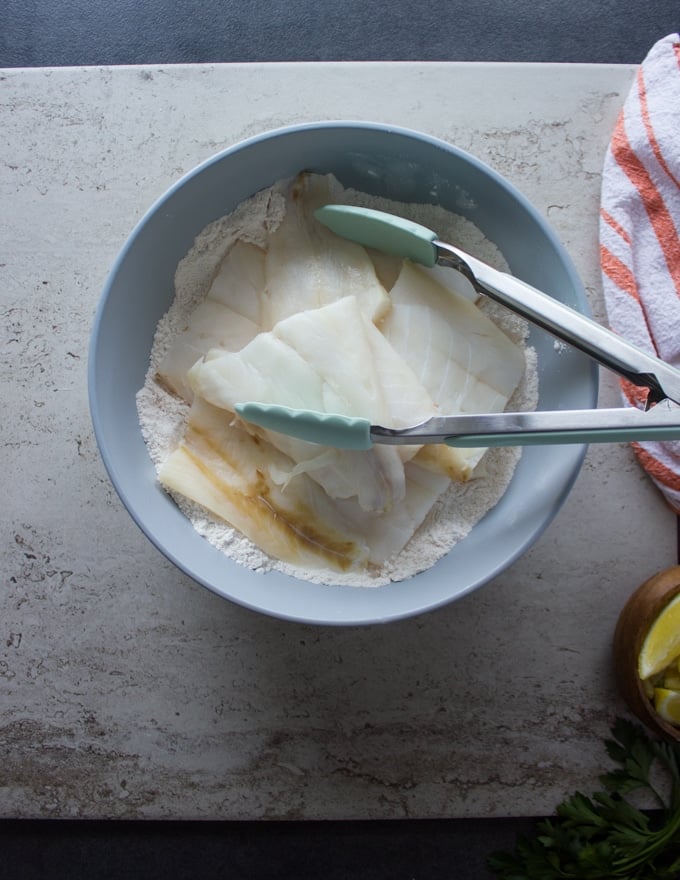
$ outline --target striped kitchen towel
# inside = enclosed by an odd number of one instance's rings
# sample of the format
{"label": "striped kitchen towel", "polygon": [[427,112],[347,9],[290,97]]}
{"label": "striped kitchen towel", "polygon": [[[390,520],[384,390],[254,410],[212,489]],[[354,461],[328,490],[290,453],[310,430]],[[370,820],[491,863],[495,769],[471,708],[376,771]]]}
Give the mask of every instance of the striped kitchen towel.
{"label": "striped kitchen towel", "polygon": [[[647,351],[680,368],[680,36],[673,34],[658,41],[638,69],[636,78],[617,122],[605,160],[602,183],[600,225],[600,259],[608,321],[613,330]],[[633,443],[637,458],[676,513],[680,513],[680,441],[650,442]],[[626,405],[643,405],[647,391],[622,380],[622,393]]]}

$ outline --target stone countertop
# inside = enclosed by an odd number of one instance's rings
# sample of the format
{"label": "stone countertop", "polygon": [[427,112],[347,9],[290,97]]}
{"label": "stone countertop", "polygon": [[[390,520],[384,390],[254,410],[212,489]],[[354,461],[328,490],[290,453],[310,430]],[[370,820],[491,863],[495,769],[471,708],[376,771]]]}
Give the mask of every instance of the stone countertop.
{"label": "stone countertop", "polygon": [[[245,137],[286,124],[323,119],[361,119],[405,125],[441,137],[477,155],[517,185],[553,224],[585,282],[596,317],[603,318],[597,251],[600,170],[611,131],[636,69],[631,66],[352,62],[0,70],[0,303],[3,339],[1,377],[4,512],[0,548],[0,816],[7,817],[302,819],[505,816],[547,814],[573,789],[591,790],[607,761],[602,743],[615,716],[625,711],[614,690],[609,649],[616,618],[629,593],[649,575],[676,562],[676,520],[623,445],[593,446],[565,506],[532,549],[493,582],[454,604],[417,618],[372,628],[325,628],[281,622],[240,608],[196,585],[161,556],[131,521],[108,481],[94,441],[86,396],[87,347],[93,316],[109,268],[135,222],[176,178],[215,152]],[[602,375],[602,405],[619,405],[614,378]]]}

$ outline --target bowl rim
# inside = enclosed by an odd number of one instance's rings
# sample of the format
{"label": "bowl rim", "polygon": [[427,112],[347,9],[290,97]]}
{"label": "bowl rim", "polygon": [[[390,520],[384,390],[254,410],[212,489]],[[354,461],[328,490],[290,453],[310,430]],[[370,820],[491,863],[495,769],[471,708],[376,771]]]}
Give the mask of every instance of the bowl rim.
{"label": "bowl rim", "polygon": [[[568,279],[580,310],[590,315],[590,308],[583,284],[568,253],[549,222],[516,186],[476,156],[440,138],[406,127],[383,123],[339,119],[300,123],[269,129],[243,139],[214,153],[183,174],[159,196],[134,224],[108,273],[95,313],[88,353],[88,393],[90,412],[99,451],[110,480],[129,515],[154,546],[181,571],[209,590],[245,608],[280,619],[307,624],[339,626],[362,626],[401,620],[430,612],[447,605],[489,582],[513,563],[533,545],[557,514],[576,481],[587,450],[587,445],[571,447],[572,458],[568,478],[563,480],[559,493],[552,498],[552,508],[497,565],[456,592],[424,604],[415,600],[418,591],[413,589],[414,598],[396,610],[353,614],[288,612],[283,608],[274,609],[248,597],[230,594],[203,577],[156,535],[130,501],[112,457],[107,439],[103,434],[100,404],[97,395],[98,375],[96,353],[107,303],[116,280],[136,240],[155,215],[192,180],[229,157],[264,141],[310,131],[342,128],[380,132],[416,140],[458,157],[475,168],[514,199],[547,239]],[[344,587],[311,584],[315,590],[338,589],[373,593],[394,589],[398,584],[411,583],[411,579],[376,588]],[[596,406],[598,391],[598,370],[593,361],[589,369],[588,406]],[[311,583],[295,579],[300,585]],[[272,573],[257,576],[270,577]]]}

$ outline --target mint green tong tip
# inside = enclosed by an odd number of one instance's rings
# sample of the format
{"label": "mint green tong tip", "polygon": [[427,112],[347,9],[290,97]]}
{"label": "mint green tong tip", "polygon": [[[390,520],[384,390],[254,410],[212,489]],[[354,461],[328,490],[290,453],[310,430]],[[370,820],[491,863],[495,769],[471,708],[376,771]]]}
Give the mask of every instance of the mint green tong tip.
{"label": "mint green tong tip", "polygon": [[314,212],[317,220],[339,236],[386,253],[406,258],[428,267],[433,267],[437,262],[436,234],[427,228],[410,220],[370,209],[347,205],[325,205]]}

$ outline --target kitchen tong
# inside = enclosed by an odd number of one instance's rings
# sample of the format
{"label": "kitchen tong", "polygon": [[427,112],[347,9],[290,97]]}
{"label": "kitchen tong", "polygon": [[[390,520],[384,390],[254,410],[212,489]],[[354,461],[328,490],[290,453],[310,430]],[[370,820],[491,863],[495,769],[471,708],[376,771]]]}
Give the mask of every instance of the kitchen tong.
{"label": "kitchen tong", "polygon": [[671,439],[680,438],[680,371],[643,351],[577,311],[511,275],[499,271],[450,244],[440,241],[435,233],[420,224],[380,211],[348,205],[326,205],[315,212],[316,219],[340,236],[369,247],[431,267],[439,264],[464,274],[477,292],[493,299],[635,384],[649,390],[646,410],[629,407],[609,409],[508,412],[493,414],[468,414],[433,417],[414,427],[395,429],[372,424],[366,419],[289,408],[273,404],[250,402],[237,405],[235,410],[248,422],[304,440],[339,448],[366,449],[375,444],[413,444],[442,443],[457,447],[505,446]]}

